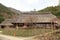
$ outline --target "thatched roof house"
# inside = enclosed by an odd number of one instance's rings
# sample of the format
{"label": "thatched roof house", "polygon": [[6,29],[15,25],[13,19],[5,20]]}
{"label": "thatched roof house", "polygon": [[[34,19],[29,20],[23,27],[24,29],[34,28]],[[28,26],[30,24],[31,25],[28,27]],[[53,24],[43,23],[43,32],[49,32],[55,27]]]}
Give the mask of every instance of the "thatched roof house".
{"label": "thatched roof house", "polygon": [[29,24],[30,23],[31,24],[32,23],[36,25],[37,24],[39,24],[41,26],[40,24],[42,24],[42,26],[46,24],[52,25],[51,24],[52,22],[53,25],[57,23],[58,21],[54,19],[57,19],[57,17],[49,12],[40,12],[42,13],[38,12],[23,12],[25,13],[21,13],[20,16],[16,17],[18,18],[11,19],[7,19],[1,23],[0,25],[3,25],[4,22],[8,25],[9,25],[9,22],[11,26],[12,24],[16,26],[17,23],[18,25],[23,24],[24,26],[25,23]]}

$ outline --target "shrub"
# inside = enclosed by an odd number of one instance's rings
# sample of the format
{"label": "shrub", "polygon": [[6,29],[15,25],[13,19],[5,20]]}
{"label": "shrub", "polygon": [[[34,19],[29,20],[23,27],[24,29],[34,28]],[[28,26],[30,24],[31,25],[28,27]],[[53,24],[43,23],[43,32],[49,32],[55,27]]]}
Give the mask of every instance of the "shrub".
{"label": "shrub", "polygon": [[0,24],[3,20],[4,22],[4,18],[0,16]]}

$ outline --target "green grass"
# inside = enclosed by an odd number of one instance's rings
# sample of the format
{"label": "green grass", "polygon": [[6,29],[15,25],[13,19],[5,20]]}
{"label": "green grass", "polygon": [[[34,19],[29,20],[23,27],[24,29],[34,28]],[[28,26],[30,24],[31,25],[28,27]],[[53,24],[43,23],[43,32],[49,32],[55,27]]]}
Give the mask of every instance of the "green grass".
{"label": "green grass", "polygon": [[21,37],[19,36],[24,37],[28,37],[37,35],[41,34],[52,31],[51,29],[21,29],[17,30],[13,29],[15,30],[11,29],[9,30],[7,29],[3,29],[0,31],[3,31],[2,34],[14,36],[14,33],[16,33],[16,36]]}

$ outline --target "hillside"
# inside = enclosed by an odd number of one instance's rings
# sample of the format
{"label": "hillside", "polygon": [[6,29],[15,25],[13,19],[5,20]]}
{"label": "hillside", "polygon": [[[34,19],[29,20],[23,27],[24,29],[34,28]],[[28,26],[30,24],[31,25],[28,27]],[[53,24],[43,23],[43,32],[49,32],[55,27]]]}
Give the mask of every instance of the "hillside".
{"label": "hillside", "polygon": [[14,18],[18,16],[19,14],[12,11],[7,7],[2,4],[0,4],[0,22],[5,19],[10,18]]}
{"label": "hillside", "polygon": [[37,11],[40,12],[50,12],[55,15],[60,19],[60,6],[54,6],[56,7],[50,6],[52,7],[48,7],[44,9]]}
{"label": "hillside", "polygon": [[12,18],[17,15],[18,15],[18,14],[12,11],[7,7],[1,4],[0,5],[0,16],[4,17],[5,18]]}
{"label": "hillside", "polygon": [[21,14],[22,12],[13,8],[9,7],[8,8],[15,13]]}

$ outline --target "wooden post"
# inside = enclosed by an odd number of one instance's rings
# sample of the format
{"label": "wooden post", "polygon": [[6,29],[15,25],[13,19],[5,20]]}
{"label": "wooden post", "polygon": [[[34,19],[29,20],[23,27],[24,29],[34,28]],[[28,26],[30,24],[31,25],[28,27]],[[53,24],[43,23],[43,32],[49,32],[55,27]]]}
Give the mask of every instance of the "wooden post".
{"label": "wooden post", "polygon": [[47,29],[47,25],[46,23],[46,27]]}
{"label": "wooden post", "polygon": [[46,23],[45,25],[45,30],[46,28]]}
{"label": "wooden post", "polygon": [[[52,26],[52,20],[51,22],[51,28]],[[52,27],[52,29],[53,29],[53,28]]]}
{"label": "wooden post", "polygon": [[0,24],[0,28],[1,30],[1,26]]}
{"label": "wooden post", "polygon": [[16,23],[16,28],[18,31],[18,25]]}
{"label": "wooden post", "polygon": [[55,26],[55,22],[53,25],[54,25],[54,30],[56,27]]}
{"label": "wooden post", "polygon": [[51,22],[52,31],[54,31],[54,27],[52,26],[53,20]]}
{"label": "wooden post", "polygon": [[50,26],[49,28],[48,24],[46,24],[46,28],[48,28],[49,30]]}
{"label": "wooden post", "polygon": [[46,23],[45,25],[45,30],[46,28]]}

